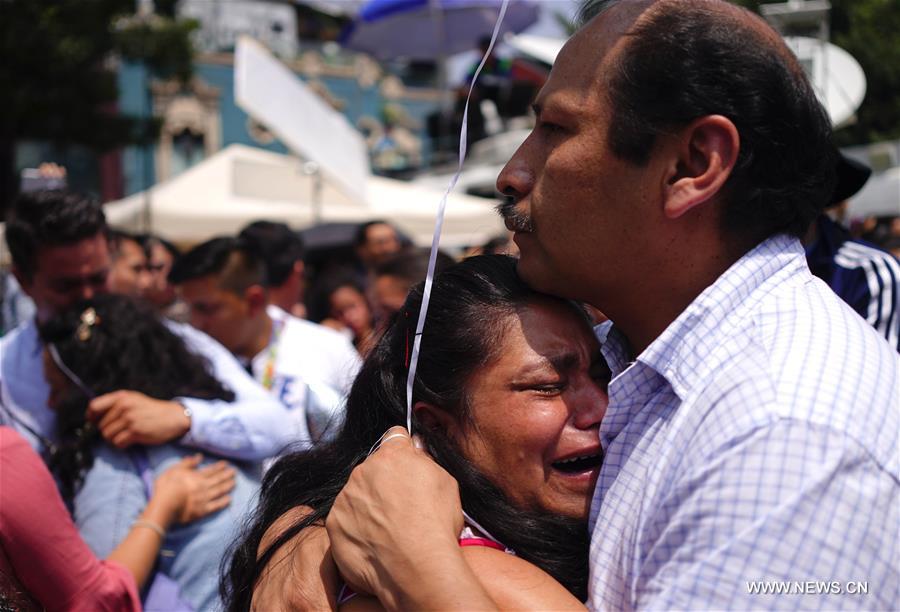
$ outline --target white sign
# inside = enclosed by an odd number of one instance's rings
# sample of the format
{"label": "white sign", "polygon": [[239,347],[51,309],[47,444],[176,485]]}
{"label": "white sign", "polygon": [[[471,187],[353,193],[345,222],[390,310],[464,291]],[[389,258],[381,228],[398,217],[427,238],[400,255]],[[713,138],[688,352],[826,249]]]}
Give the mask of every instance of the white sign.
{"label": "white sign", "polygon": [[238,41],[235,56],[235,99],[238,106],[269,129],[290,149],[305,160],[313,162],[350,197],[361,203],[366,202],[366,185],[369,175],[369,165],[366,145],[362,136],[342,114],[332,108],[304,84],[300,79],[256,41],[243,35]]}

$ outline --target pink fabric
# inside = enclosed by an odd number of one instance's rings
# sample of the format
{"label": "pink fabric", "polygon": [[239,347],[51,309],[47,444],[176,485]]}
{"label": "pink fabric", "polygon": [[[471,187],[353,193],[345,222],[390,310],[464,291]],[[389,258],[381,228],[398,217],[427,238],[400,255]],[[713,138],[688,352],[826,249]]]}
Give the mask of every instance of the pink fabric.
{"label": "pink fabric", "polygon": [[[495,541],[487,538],[463,536],[459,537],[459,547],[475,546],[492,548],[503,551],[507,551],[506,547]],[[339,591],[337,601],[339,605],[345,603],[354,597],[357,593],[344,582]]]}
{"label": "pink fabric", "polygon": [[126,568],[116,563],[98,560],[81,538],[57,490],[52,477],[41,459],[21,436],[9,427],[0,427],[0,567],[0,571],[17,579],[28,593],[50,611],[121,611],[140,610],[141,606],[136,584],[132,575]]}
{"label": "pink fabric", "polygon": [[506,547],[499,543],[489,539],[480,537],[461,537],[459,540],[459,546],[462,547],[473,546],[488,547],[503,551],[506,551]]}

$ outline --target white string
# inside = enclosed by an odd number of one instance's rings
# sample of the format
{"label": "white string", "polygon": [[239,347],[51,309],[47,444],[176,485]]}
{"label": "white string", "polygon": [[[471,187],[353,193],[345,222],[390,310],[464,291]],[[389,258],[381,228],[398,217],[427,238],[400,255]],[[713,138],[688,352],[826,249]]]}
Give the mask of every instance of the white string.
{"label": "white string", "polygon": [[380,448],[380,446],[389,440],[398,437],[409,437],[407,434],[395,433],[388,435],[389,430],[386,430],[373,445],[372,445],[367,453],[367,457],[371,455]]}
{"label": "white string", "polygon": [[[490,43],[472,78],[465,103],[460,134],[458,166],[439,204],[420,310],[417,321],[406,386],[407,402],[407,430],[412,436],[412,395],[422,335],[429,305],[435,266],[441,237],[447,199],[460,177],[467,150],[467,127],[468,109],[475,83],[492,52],[508,7],[509,0],[503,0],[492,34]],[[478,529],[490,539],[500,542],[464,511],[463,515],[470,524]]]}
{"label": "white string", "polygon": [[507,10],[509,0],[503,0],[489,45],[471,80],[464,108],[460,133],[458,167],[447,188],[439,204],[429,259],[422,300],[416,326],[406,386],[407,408],[407,430],[412,435],[412,401],[413,389],[422,335],[426,318],[431,292],[437,255],[439,247],[448,196],[455,186],[461,174],[467,150],[467,121],[469,104],[475,84],[487,60],[491,55]]}

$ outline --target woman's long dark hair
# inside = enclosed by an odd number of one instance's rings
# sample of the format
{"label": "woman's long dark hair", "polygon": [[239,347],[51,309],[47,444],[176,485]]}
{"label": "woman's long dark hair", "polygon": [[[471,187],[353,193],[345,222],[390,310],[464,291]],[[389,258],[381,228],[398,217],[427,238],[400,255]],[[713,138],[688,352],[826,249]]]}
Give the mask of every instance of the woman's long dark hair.
{"label": "woman's long dark hair", "polygon": [[[64,365],[75,374],[94,396],[122,389],[136,391],[156,399],[168,400],[177,397],[232,400],[235,395],[211,374],[206,359],[189,351],[183,340],[170,329],[150,307],[120,295],[105,295],[81,302],[54,317],[40,328],[41,338],[45,345],[54,347]],[[70,503],[84,476],[93,464],[93,447],[100,439],[99,432],[84,419],[90,397],[73,383],[56,408],[58,445],[55,453],[48,460],[49,467],[59,480],[64,499]]]}
{"label": "woman's long dark hair", "polygon": [[[277,550],[308,525],[321,525],[353,468],[365,459],[370,448],[389,427],[406,423],[405,393],[409,355],[422,296],[422,284],[412,290],[407,300],[366,359],[349,393],[345,423],[334,441],[308,451],[286,455],[270,469],[263,480],[260,503],[232,557],[220,587],[229,611],[249,610],[254,586],[262,571]],[[514,259],[504,256],[480,256],[465,260],[435,277],[413,393],[413,402],[424,401],[448,411],[462,421],[469,417],[465,391],[470,375],[495,358],[511,316],[538,296],[516,276]],[[586,600],[588,536],[586,522],[516,507],[462,455],[456,444],[441,430],[415,426],[432,457],[458,480],[463,507],[481,525],[520,556],[550,574],[581,600]],[[311,507],[313,512],[287,529],[267,550],[259,551],[260,542],[267,529],[282,515],[300,504]]]}

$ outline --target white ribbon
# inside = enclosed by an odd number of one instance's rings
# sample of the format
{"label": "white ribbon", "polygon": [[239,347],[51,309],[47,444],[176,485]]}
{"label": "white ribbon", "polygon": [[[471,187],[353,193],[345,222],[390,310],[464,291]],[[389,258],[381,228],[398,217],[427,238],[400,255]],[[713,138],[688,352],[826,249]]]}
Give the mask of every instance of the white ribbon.
{"label": "white ribbon", "polygon": [[[473,76],[465,103],[460,134],[458,167],[447,188],[439,204],[420,310],[418,316],[410,362],[406,388],[407,400],[407,430],[412,436],[412,418],[413,414],[412,401],[413,389],[423,331],[430,299],[436,259],[439,248],[446,206],[447,198],[459,179],[467,151],[467,121],[469,104],[476,81],[493,49],[510,0],[503,0],[489,45]],[[464,511],[464,516],[469,524],[477,528],[489,538],[498,541],[484,528]]]}
{"label": "white ribbon", "polygon": [[418,315],[406,386],[407,404],[407,430],[412,435],[412,418],[413,414],[412,401],[413,389],[419,355],[421,340],[428,309],[433,281],[436,259],[439,248],[447,200],[450,193],[457,183],[461,173],[467,150],[467,121],[469,104],[475,84],[483,68],[493,49],[509,4],[509,0],[503,0],[489,45],[473,76],[465,103],[460,134],[458,166],[439,204],[420,310]]}

